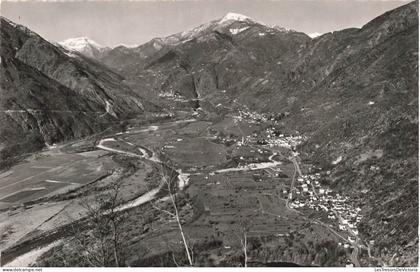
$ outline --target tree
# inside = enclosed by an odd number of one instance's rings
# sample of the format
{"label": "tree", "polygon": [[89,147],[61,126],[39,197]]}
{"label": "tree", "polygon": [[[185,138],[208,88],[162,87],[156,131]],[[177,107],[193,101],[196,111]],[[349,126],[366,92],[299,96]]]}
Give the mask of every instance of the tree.
{"label": "tree", "polygon": [[118,196],[120,187],[120,183],[112,184],[109,191],[96,197],[93,202],[85,201],[81,203],[86,212],[86,230],[82,231],[78,225],[73,224],[72,227],[79,253],[87,265],[96,267],[121,266],[125,265],[125,254],[122,243],[125,238],[120,227],[125,219],[125,213],[117,211],[120,203]]}
{"label": "tree", "polygon": [[239,239],[244,256],[244,261],[243,266],[246,267],[247,267],[248,261],[248,251],[247,253],[248,245],[248,234],[250,227],[250,221],[245,219],[246,220],[241,220],[239,228],[240,228],[240,232],[238,236],[238,233],[237,236]]}
{"label": "tree", "polygon": [[[161,170],[162,182],[163,188],[165,188],[168,194],[168,196],[172,210],[167,210],[160,208],[155,205],[153,205],[154,208],[159,210],[169,215],[174,218],[177,224],[178,229],[181,236],[186,255],[189,265],[193,267],[193,258],[192,249],[189,245],[181,222],[179,211],[177,203],[177,195],[176,190],[178,184],[177,179],[179,175],[172,167],[162,165]],[[165,169],[170,170],[165,172]]]}

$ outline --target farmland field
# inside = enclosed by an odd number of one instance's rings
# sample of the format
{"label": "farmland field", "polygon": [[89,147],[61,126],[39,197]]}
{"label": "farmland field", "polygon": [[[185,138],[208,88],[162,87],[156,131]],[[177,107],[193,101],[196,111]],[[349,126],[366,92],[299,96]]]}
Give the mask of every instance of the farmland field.
{"label": "farmland field", "polygon": [[[245,120],[236,120],[234,116],[227,116],[223,119],[207,120],[188,118],[139,126],[133,122],[126,130],[113,132],[96,138],[57,146],[39,153],[35,160],[27,160],[2,174],[2,207],[14,209],[14,213],[4,212],[0,217],[7,218],[8,224],[0,224],[9,234],[3,237],[0,244],[6,253],[3,261],[9,262],[32,249],[24,247],[24,241],[35,241],[38,246],[46,246],[60,238],[73,244],[71,224],[77,221],[82,226],[88,212],[84,207],[89,203],[93,206],[98,197],[112,191],[113,186],[118,185],[118,201],[126,219],[121,227],[126,238],[124,247],[130,252],[142,252],[142,261],[128,253],[128,263],[132,259],[132,265],[144,265],[150,260],[168,252],[182,252],[182,245],[175,220],[161,210],[172,210],[161,180],[166,171],[171,171],[178,180],[177,198],[180,218],[189,243],[198,246],[208,243],[217,244],[222,241],[223,251],[210,248],[205,251],[213,256],[212,265],[235,262],[241,242],[241,233],[246,230],[247,238],[261,240],[269,252],[277,250],[274,241],[281,244],[286,240],[293,244],[297,236],[302,241],[311,239],[315,231],[318,241],[337,241],[341,239],[299,211],[290,207],[288,199],[296,169],[289,157],[290,149],[280,146],[271,147],[258,141],[261,133],[276,124],[267,122],[256,123]],[[61,248],[71,256],[77,253],[72,247]],[[302,170],[307,172],[307,166],[301,163]],[[46,262],[58,260],[45,257]],[[54,237],[47,234],[55,230]],[[48,251],[46,256],[54,254]]]}

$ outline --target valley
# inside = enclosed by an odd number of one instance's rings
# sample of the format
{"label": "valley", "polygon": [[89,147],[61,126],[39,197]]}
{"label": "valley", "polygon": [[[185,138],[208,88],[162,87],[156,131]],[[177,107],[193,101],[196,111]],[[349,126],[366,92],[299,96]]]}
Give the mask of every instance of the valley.
{"label": "valley", "polygon": [[[2,237],[3,265],[29,265],[41,256],[31,253],[38,248],[47,248],[45,262],[58,261],[51,250],[62,245],[74,243],[71,232],[64,226],[86,219],[82,202],[92,200],[109,189],[111,184],[120,184],[119,205],[114,208],[117,213],[128,213],[131,221],[135,220],[136,208],[147,214],[152,213],[156,216],[152,221],[141,225],[147,232],[141,234],[142,242],[147,241],[148,249],[144,253],[144,261],[170,250],[174,252],[181,250],[176,242],[180,237],[168,213],[158,212],[168,205],[168,193],[158,175],[165,175],[164,166],[173,178],[181,220],[189,243],[199,245],[206,242],[223,243],[223,252],[211,253],[213,265],[241,265],[240,261],[225,260],[226,255],[235,258],[240,247],[240,237],[237,232],[241,225],[247,224],[246,235],[249,240],[264,241],[260,246],[268,252],[292,236],[298,235],[306,239],[316,236],[317,241],[334,241],[344,263],[347,257],[358,264],[359,253],[353,254],[359,247],[367,249],[354,232],[354,228],[343,229],[340,214],[346,214],[354,211],[347,209],[350,199],[342,197],[319,185],[322,171],[308,175],[312,166],[302,163],[297,152],[292,151],[303,137],[270,133],[278,130],[275,121],[256,122],[252,113],[249,117],[229,116],[215,122],[191,113],[181,112],[182,119],[152,123],[145,126],[128,125],[126,130],[89,139],[55,146],[38,154],[36,158],[12,168],[2,176],[10,196],[2,196],[3,217],[9,218],[0,227],[8,230],[8,235]],[[267,261],[320,266],[315,256],[307,257],[303,264],[299,257],[281,256]],[[260,247],[255,254],[251,249],[249,262],[259,262]],[[142,249],[140,245],[127,239],[126,244],[136,252]],[[30,198],[12,196],[38,189],[37,194],[30,194]],[[212,251],[194,252],[199,261]],[[49,237],[51,231],[61,227],[63,233]],[[24,246],[29,241],[39,241],[38,247]],[[7,250],[12,241],[20,241]],[[326,203],[343,203],[338,207]],[[127,162],[134,168],[129,172]],[[146,176],[154,172],[154,179]],[[235,122],[235,126],[225,125],[230,122]],[[264,144],[262,140],[269,140],[270,144]],[[338,217],[330,218],[332,212]],[[305,181],[311,184],[308,190]],[[70,255],[76,252],[64,252]]]}
{"label": "valley", "polygon": [[359,28],[344,29],[313,37],[301,32],[262,23],[240,14],[230,13],[221,18],[166,37],[155,38],[139,46],[103,47],[86,37],[66,40],[60,43],[50,42],[28,28],[1,17],[0,144],[0,240],[1,266],[39,266],[54,267],[77,266],[146,266],[282,266],[335,267],[418,266],[418,0],[379,15]]}

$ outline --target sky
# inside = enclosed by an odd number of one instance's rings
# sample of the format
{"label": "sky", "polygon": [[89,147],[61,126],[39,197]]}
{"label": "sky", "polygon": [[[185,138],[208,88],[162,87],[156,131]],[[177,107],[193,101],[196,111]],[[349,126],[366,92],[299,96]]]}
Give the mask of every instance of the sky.
{"label": "sky", "polygon": [[15,22],[26,26],[48,40],[57,42],[76,37],[88,37],[102,45],[112,47],[119,44],[136,45],[144,43],[155,37],[162,37],[193,28],[199,25],[222,17],[229,12],[239,13],[268,24],[272,24],[307,33],[323,33],[353,27],[361,27],[369,21],[387,11],[405,4],[410,1],[375,0],[235,0],[155,1],[128,0],[110,1],[99,0],[95,1],[6,1],[2,0],[0,8],[1,15]]}

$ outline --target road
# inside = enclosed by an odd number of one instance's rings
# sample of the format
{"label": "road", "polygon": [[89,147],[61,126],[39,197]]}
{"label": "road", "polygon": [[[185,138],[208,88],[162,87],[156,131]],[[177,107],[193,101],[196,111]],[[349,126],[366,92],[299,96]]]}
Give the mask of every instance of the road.
{"label": "road", "polygon": [[[290,202],[293,198],[293,193],[295,181],[296,181],[297,177],[302,176],[302,172],[301,171],[298,163],[295,156],[293,156],[289,157],[289,159],[293,164],[295,169],[294,172],[290,188],[289,193],[288,199],[286,204],[289,209],[293,209],[290,206]],[[313,187],[314,194],[316,194],[315,188]]]}
{"label": "road", "polygon": [[239,167],[220,169],[213,172],[216,173],[222,173],[240,171],[252,171],[270,168],[272,168],[277,166],[282,164],[280,163],[282,162],[274,160],[274,156],[279,155],[275,152],[267,158],[271,161],[270,162],[250,163],[246,165]]}
{"label": "road", "polygon": [[295,166],[295,168],[292,179],[291,185],[289,191],[288,197],[287,198],[286,207],[290,209],[294,209],[290,206],[290,202],[293,198],[293,193],[295,180],[296,180],[297,169]]}
{"label": "road", "polygon": [[343,224],[343,220],[341,216],[336,211],[332,211],[339,220],[339,223],[345,225],[347,231],[351,236],[356,237],[356,238],[355,242],[351,242],[349,241],[353,247],[353,250],[351,254],[350,259],[354,265],[356,267],[360,267],[360,264],[358,260],[360,246],[361,247],[363,246],[360,241],[360,240],[355,234],[352,229],[345,224]]}

